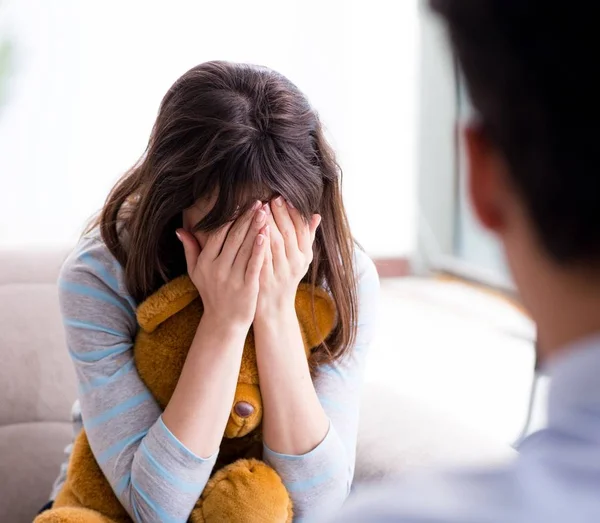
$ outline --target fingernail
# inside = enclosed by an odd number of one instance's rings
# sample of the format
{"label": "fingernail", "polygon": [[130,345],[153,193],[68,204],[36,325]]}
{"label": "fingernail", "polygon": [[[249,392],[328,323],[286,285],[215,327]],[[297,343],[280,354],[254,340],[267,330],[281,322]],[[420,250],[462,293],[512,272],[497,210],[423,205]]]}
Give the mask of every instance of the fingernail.
{"label": "fingernail", "polygon": [[264,204],[263,209],[267,215],[271,214],[271,212],[269,204],[267,203],[268,204]]}
{"label": "fingernail", "polygon": [[255,219],[256,223],[260,223],[259,224],[263,222],[266,216],[266,214],[263,210],[259,210],[257,214]]}
{"label": "fingernail", "polygon": [[177,230],[176,232],[175,230],[175,233],[178,239],[183,243],[183,241],[181,233]]}
{"label": "fingernail", "polygon": [[286,200],[287,206],[292,209],[296,208],[294,206],[291,202],[292,201]]}
{"label": "fingernail", "polygon": [[252,210],[258,210],[262,204],[262,202],[258,201],[256,201],[252,208]]}
{"label": "fingernail", "polygon": [[283,205],[283,198],[280,196],[274,200],[274,201],[277,206],[280,207]]}
{"label": "fingernail", "polygon": [[264,230],[265,236],[268,236],[270,233],[270,226],[268,225],[266,226],[265,226]]}
{"label": "fingernail", "polygon": [[265,239],[263,235],[261,234],[257,236],[257,243],[259,246],[263,244]]}

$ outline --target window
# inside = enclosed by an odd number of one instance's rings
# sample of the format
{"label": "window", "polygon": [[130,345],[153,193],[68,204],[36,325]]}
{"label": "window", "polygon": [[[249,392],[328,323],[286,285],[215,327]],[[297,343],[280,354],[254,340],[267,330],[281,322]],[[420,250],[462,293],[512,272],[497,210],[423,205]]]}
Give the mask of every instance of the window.
{"label": "window", "polygon": [[421,101],[419,141],[419,235],[418,262],[421,269],[448,272],[513,294],[514,289],[498,242],[479,226],[470,208],[466,193],[466,177],[467,169],[463,148],[460,126],[472,111],[466,90],[448,46],[444,30],[432,16],[425,14],[422,28]]}
{"label": "window", "polygon": [[[518,306],[518,298],[498,241],[477,223],[469,204],[466,189],[467,168],[460,127],[473,111],[456,63],[449,48],[444,28],[434,16],[423,9],[421,31],[421,50],[418,176],[418,246],[415,266],[423,274],[442,273],[498,292],[501,299],[508,298]],[[544,422],[540,407],[548,384],[534,376],[529,399],[526,392],[534,349],[536,336],[534,325],[529,321],[521,322],[511,320],[505,323],[498,322],[498,328],[506,338],[507,349],[511,339],[520,341],[520,346],[529,349],[505,367],[507,374],[502,380],[507,383],[519,375],[523,391],[521,402],[506,408],[527,413],[522,435]],[[496,349],[481,347],[483,351]],[[539,387],[542,394],[536,394]]]}

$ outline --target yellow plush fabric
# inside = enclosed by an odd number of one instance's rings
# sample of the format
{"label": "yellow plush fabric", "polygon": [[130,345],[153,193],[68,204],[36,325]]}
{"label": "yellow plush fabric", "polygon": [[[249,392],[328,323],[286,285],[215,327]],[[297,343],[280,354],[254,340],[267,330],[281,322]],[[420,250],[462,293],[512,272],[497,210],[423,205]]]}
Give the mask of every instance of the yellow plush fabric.
{"label": "yellow plush fabric", "polygon": [[[212,475],[190,517],[191,523],[211,523],[234,522],[249,523],[291,523],[293,512],[291,500],[280,478],[274,470],[260,460],[262,456],[262,435],[261,431],[262,409],[253,333],[251,329],[246,339],[234,402],[221,444],[219,456]],[[139,375],[164,410],[174,390],[203,311],[197,290],[186,275],[166,284],[138,307],[137,317],[140,328],[134,344],[134,358]],[[36,517],[35,523],[127,523],[131,520],[113,492],[92,454],[85,432],[83,430],[76,439],[67,474],[67,482],[57,497],[53,508]],[[301,284],[296,295],[296,309],[307,355],[325,340],[332,330],[336,320],[335,306],[327,293],[319,288]],[[250,404],[254,410],[247,418],[237,414],[236,407],[240,405]]]}

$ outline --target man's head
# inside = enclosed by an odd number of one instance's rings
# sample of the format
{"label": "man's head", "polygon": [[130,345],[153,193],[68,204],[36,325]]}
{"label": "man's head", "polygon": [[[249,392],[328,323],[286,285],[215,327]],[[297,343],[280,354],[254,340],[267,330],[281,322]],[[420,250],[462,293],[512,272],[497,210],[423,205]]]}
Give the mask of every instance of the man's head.
{"label": "man's head", "polygon": [[526,299],[530,277],[543,266],[552,267],[559,273],[572,273],[582,269],[587,273],[600,273],[600,182],[596,149],[600,135],[599,107],[600,85],[595,71],[598,34],[597,23],[588,5],[540,0],[430,0],[433,7],[448,23],[453,48],[465,77],[478,118],[466,131],[467,156],[470,164],[470,189],[473,205],[482,223],[498,235],[503,242],[514,276]]}

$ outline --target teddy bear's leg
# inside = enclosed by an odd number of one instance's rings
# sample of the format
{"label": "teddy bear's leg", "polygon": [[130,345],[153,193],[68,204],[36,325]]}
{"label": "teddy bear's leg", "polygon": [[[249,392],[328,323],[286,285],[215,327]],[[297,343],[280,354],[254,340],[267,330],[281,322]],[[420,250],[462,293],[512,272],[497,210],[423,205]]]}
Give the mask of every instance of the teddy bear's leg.
{"label": "teddy bear's leg", "polygon": [[190,518],[191,523],[219,523],[224,522],[249,523],[291,523],[293,514],[291,499],[280,478],[274,470],[263,462],[256,460],[239,460],[217,472],[208,483],[199,501]]}
{"label": "teddy bear's leg", "polygon": [[109,523],[130,523],[131,519],[120,503],[102,472],[93,455],[84,430],[82,431],[75,441],[67,473],[67,480],[57,495],[52,509],[41,514],[34,522],[71,522],[78,523],[82,521]]}
{"label": "teddy bear's leg", "polygon": [[61,507],[48,510],[37,516],[33,523],[120,523],[103,515],[96,511],[84,508],[74,507]]}
{"label": "teddy bear's leg", "polygon": [[37,516],[33,523],[130,523],[131,519],[125,515],[115,518],[108,517],[95,510],[84,507],[73,490],[70,483],[68,481],[59,492],[54,503],[54,508],[48,510]]}

